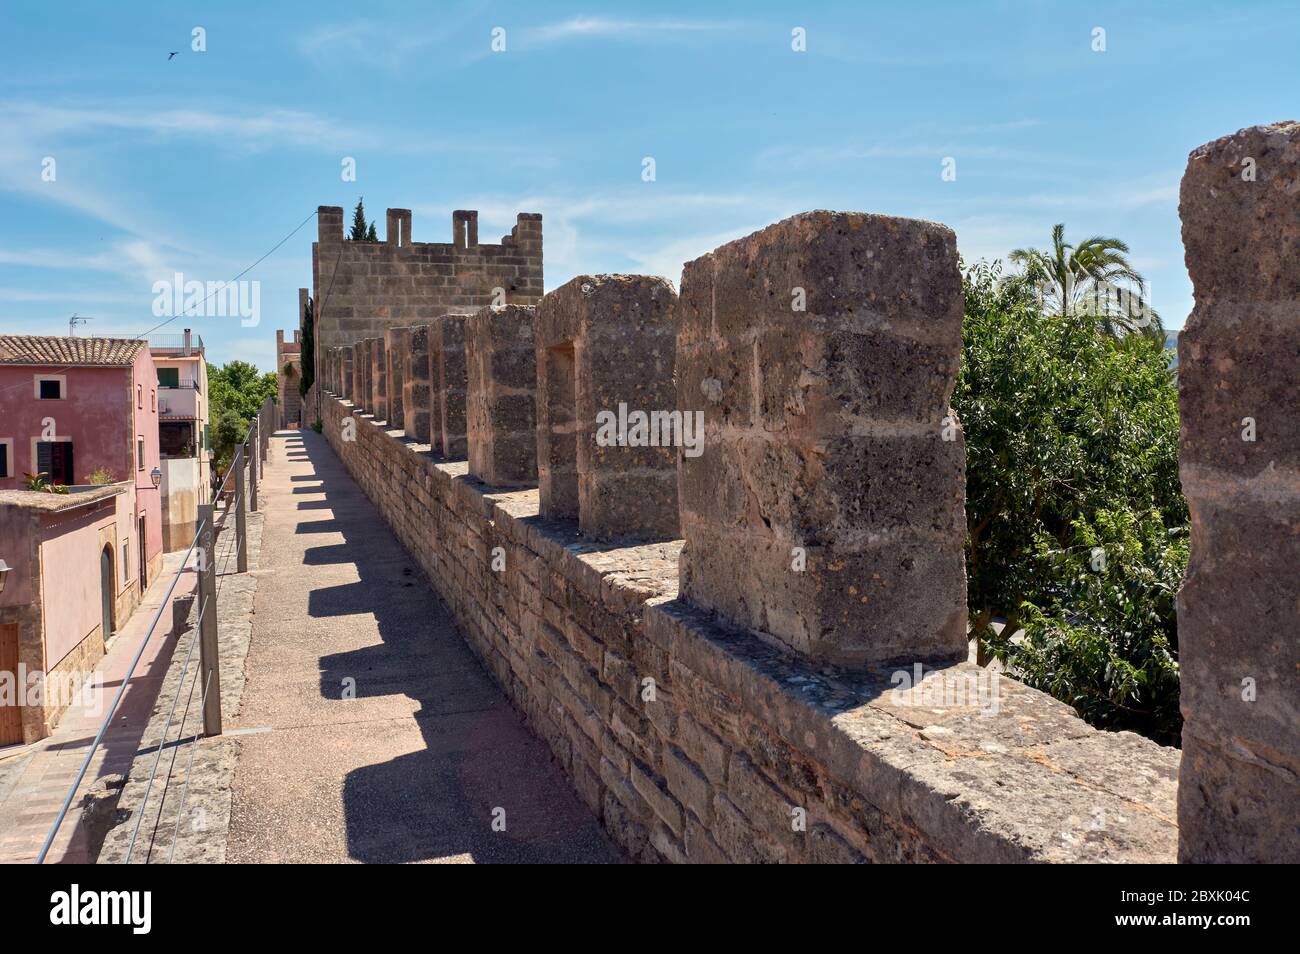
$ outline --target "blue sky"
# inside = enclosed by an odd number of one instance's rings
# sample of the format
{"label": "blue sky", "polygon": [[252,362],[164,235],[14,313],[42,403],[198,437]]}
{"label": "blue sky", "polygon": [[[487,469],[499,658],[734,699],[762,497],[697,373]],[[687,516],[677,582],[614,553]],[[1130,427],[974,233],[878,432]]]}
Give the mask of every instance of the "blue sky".
{"label": "blue sky", "polygon": [[[1047,241],[1052,224],[1064,220],[1070,237],[1112,233],[1126,239],[1169,327],[1180,328],[1191,306],[1177,217],[1177,185],[1191,148],[1244,126],[1299,117],[1300,8],[1290,3],[628,3],[619,5],[471,3],[125,3],[4,4],[0,18],[0,333],[66,334],[70,314],[90,315],[92,333],[136,335],[155,325],[153,283],[180,273],[203,282],[232,278],[323,204],[351,208],[362,194],[382,233],[386,206],[412,208],[415,241],[450,241],[452,208],[478,208],[483,241],[497,241],[521,210],[544,213],[547,289],[583,272],[650,272],[679,281],[682,262],[790,214],[812,208],[859,210],[934,219],[952,226],[968,261]],[[217,363],[240,357],[271,369],[275,329],[296,325],[297,288],[309,285],[314,219],[245,278],[261,281],[261,324],[243,328],[238,318],[180,318],[164,330],[195,327]],[[341,181],[342,158],[356,158],[357,182]],[[807,52],[791,50],[793,28],[806,29]],[[206,30],[206,52],[190,49],[194,27]],[[1094,27],[1105,28],[1106,52],[1092,51]],[[940,177],[945,156],[956,159],[956,181]],[[656,159],[656,181],[641,179],[645,156]],[[490,49],[496,27],[505,29],[505,52]],[[56,159],[54,182],[42,179],[45,157]]]}

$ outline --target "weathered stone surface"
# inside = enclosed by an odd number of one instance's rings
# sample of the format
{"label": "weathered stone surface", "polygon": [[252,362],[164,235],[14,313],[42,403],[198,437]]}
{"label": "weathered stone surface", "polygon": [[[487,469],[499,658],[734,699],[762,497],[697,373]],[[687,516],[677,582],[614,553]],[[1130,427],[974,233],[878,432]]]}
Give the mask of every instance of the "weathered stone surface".
{"label": "weathered stone surface", "polygon": [[409,347],[410,328],[390,328],[385,333],[385,352],[387,367],[387,384],[388,420],[391,427],[404,428],[405,420],[404,403],[404,381],[405,369]]}
{"label": "weathered stone surface", "polygon": [[683,597],[811,659],[852,666],[891,658],[954,659],[966,652],[964,441],[948,405],[960,357],[962,300],[953,232],[933,223],[856,213],[813,212],[788,219],[685,265],[679,312],[676,365],[678,407],[704,416],[703,454],[679,456]]}
{"label": "weathered stone surface", "polygon": [[466,410],[466,399],[468,383],[465,348],[465,315],[443,315],[430,326],[430,375],[434,398],[432,426],[435,449],[445,458],[452,460],[464,460],[468,454]]}
{"label": "weathered stone surface", "polygon": [[[680,440],[680,426],[667,433],[661,422],[680,424],[673,378],[675,293],[670,282],[658,277],[626,275],[580,276],[546,295],[537,307],[538,459],[542,514],[552,519],[577,519],[583,534],[597,540],[624,537],[673,538],[678,532],[676,449],[666,438]],[[638,414],[644,416],[653,427],[638,424]]]}
{"label": "weathered stone surface", "polygon": [[367,381],[369,362],[367,343],[363,340],[352,344],[353,358],[353,383],[351,400],[355,407],[359,409],[365,407],[369,401],[369,391]]}
{"label": "weathered stone surface", "polygon": [[498,244],[479,243],[477,212],[470,210],[453,211],[453,242],[413,242],[411,210],[388,209],[385,242],[345,241],[342,208],[323,206],[318,209],[319,234],[312,251],[316,341],[323,348],[349,345],[360,339],[382,335],[389,328],[430,322],[449,312],[468,314],[495,301],[533,305],[543,293],[542,216],[535,213],[519,213],[511,230]]}
{"label": "weathered stone surface", "polygon": [[1300,250],[1300,122],[1248,128],[1192,152],[1179,195],[1187,264],[1197,303],[1179,340],[1180,472],[1192,520],[1190,564],[1178,600],[1183,756],[1179,792],[1180,860],[1195,862],[1294,862],[1300,859],[1300,680],[1295,644],[1300,622],[1296,585],[1300,553]]}
{"label": "weathered stone surface", "polygon": [[533,326],[535,310],[532,306],[508,305],[500,309],[484,308],[465,321],[465,357],[467,372],[466,413],[470,474],[496,487],[535,486],[537,479],[536,444],[536,361]]}
{"label": "weathered stone surface", "polygon": [[415,325],[410,330],[403,372],[403,428],[407,435],[420,443],[431,443],[431,396],[429,346],[429,325]]}
{"label": "weathered stone surface", "polygon": [[369,338],[370,368],[371,412],[380,421],[389,422],[388,389],[388,373],[387,358],[384,337]]}

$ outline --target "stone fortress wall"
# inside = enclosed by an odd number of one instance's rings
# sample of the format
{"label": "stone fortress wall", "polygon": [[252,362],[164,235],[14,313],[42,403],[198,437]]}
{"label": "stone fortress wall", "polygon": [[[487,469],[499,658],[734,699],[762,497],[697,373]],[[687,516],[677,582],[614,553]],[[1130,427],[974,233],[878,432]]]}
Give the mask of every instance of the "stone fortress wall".
{"label": "stone fortress wall", "polygon": [[[623,849],[641,861],[1294,861],[1300,858],[1300,734],[1295,641],[1300,625],[1294,568],[1300,565],[1300,309],[1300,192],[1300,123],[1247,129],[1193,152],[1183,186],[1184,238],[1198,306],[1180,341],[1183,479],[1194,522],[1191,567],[1179,601],[1186,747],[1181,753],[1132,734],[1095,731],[1053,698],[965,661],[964,443],[949,403],[961,352],[961,292],[954,233],[933,223],[857,213],[811,212],[785,220],[686,264],[679,298],[668,281],[646,276],[580,276],[537,300],[408,322],[409,330],[352,327],[351,338],[321,350],[324,435],[454,612],[467,638]],[[1256,179],[1238,176],[1244,156],[1255,158]],[[1251,443],[1240,438],[1246,416],[1257,422]]]}

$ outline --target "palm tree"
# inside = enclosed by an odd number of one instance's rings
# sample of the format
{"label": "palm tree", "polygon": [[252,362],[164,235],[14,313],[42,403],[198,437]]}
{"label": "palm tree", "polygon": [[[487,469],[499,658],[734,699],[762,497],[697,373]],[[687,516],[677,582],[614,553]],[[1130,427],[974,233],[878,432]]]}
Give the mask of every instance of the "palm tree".
{"label": "palm tree", "polygon": [[1103,333],[1118,338],[1130,333],[1140,333],[1162,342],[1164,335],[1159,317],[1146,300],[1146,284],[1143,276],[1132,267],[1127,258],[1129,246],[1117,238],[1093,235],[1074,246],[1064,240],[1064,224],[1053,226],[1051,248],[1046,250],[1018,248],[1009,253],[1009,260],[1023,269],[1023,277],[1039,289],[1045,307],[1062,316],[1092,319]]}

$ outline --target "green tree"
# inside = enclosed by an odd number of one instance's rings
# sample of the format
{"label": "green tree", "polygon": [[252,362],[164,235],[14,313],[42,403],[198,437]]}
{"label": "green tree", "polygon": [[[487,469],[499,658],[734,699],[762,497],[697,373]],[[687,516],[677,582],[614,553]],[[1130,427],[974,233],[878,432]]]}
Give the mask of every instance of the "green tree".
{"label": "green tree", "polygon": [[358,202],[354,209],[353,223],[347,238],[354,241],[376,241],[375,226],[372,221],[368,227],[364,208],[363,199],[359,198]]}
{"label": "green tree", "polygon": [[232,409],[226,408],[216,417],[212,432],[212,442],[218,471],[222,473],[230,466],[236,446],[242,443],[247,433],[247,422]]}
{"label": "green tree", "polygon": [[1135,332],[1146,334],[1164,343],[1160,319],[1146,300],[1146,284],[1143,277],[1128,261],[1129,246],[1117,238],[1093,235],[1074,246],[1064,240],[1064,223],[1053,226],[1050,249],[1045,250],[1022,248],[1013,250],[1008,257],[1010,262],[1022,268],[1024,278],[1041,291],[1044,307],[1060,316],[1088,318],[1110,337]]}
{"label": "green tree", "polygon": [[312,298],[307,298],[300,344],[300,358],[301,374],[298,384],[298,388],[300,395],[305,397],[314,382],[314,304]]}
{"label": "green tree", "polygon": [[[278,388],[275,372],[262,373],[254,365],[236,359],[222,366],[209,368],[209,399],[210,419],[219,425],[214,429],[213,446],[218,471],[223,472],[233,458],[234,445],[242,441],[249,425],[267,398],[276,399]],[[232,415],[238,425],[238,433],[229,435],[230,439],[223,443],[219,429],[227,414]]]}
{"label": "green tree", "polygon": [[[953,399],[967,442],[968,585],[972,632],[1022,680],[1074,705],[1094,725],[1135,729],[1167,743],[1178,737],[1175,593],[1186,565],[1188,516],[1179,485],[1177,393],[1161,348],[1144,336],[1107,337],[1076,316],[1043,311],[1026,275],[1002,281],[999,266],[980,263],[965,274],[964,362]],[[1007,621],[1000,634],[991,624],[997,617]]]}

